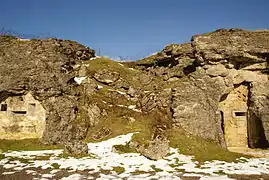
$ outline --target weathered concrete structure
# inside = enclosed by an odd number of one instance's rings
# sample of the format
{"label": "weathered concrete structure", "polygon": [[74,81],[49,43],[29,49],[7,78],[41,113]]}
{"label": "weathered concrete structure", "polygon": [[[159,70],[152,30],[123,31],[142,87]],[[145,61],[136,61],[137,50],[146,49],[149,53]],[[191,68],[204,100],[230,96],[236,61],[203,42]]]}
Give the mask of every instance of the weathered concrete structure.
{"label": "weathered concrete structure", "polygon": [[29,93],[23,96],[14,96],[8,97],[5,101],[1,102],[0,107],[0,137],[3,139],[13,139],[34,138],[41,138],[43,134],[45,127],[45,116],[46,112],[42,106],[39,101],[35,100],[32,95]]}
{"label": "weathered concrete structure", "polygon": [[247,104],[248,98],[248,86],[244,85],[240,85],[239,87],[235,88],[232,92],[228,94],[227,98],[223,101],[220,104],[222,123],[222,127],[227,147],[248,147],[248,131],[247,114],[248,108]]}

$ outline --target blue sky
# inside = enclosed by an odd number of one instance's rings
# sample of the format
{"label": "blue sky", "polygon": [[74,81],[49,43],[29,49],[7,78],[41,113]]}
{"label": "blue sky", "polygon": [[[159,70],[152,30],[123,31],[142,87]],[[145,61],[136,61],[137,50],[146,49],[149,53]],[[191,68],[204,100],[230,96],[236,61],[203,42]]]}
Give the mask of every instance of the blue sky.
{"label": "blue sky", "polygon": [[182,43],[190,41],[192,35],[199,34],[215,30],[221,28],[242,28],[251,30],[256,29],[269,29],[269,0],[263,0],[161,0],[61,0],[1,0],[0,7],[0,28],[11,29],[21,33],[37,35],[46,34],[59,38],[75,40],[96,50],[100,49],[101,55],[106,55],[115,58],[119,56],[127,57],[133,60],[143,57],[160,50],[166,45],[172,43]]}

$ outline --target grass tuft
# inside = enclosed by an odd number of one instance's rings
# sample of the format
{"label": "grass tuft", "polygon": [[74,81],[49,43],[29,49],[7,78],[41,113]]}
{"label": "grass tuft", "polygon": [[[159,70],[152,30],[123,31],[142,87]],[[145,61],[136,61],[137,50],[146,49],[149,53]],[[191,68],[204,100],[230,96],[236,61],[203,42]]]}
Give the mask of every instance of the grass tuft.
{"label": "grass tuft", "polygon": [[74,158],[78,159],[83,158],[87,158],[87,157],[92,159],[96,159],[96,156],[95,155],[90,153],[86,154],[81,154],[83,155],[79,154],[70,154],[66,152],[61,153],[63,154],[58,155],[59,158],[65,158],[63,159]]}
{"label": "grass tuft", "polygon": [[114,170],[117,174],[121,174],[125,172],[125,169],[126,168],[122,167],[116,166],[118,167],[113,167],[113,172]]}
{"label": "grass tuft", "polygon": [[57,149],[61,149],[62,147],[58,145],[45,145],[40,142],[39,139],[31,139],[13,140],[8,140],[0,139],[0,148],[3,152],[8,151],[24,151],[41,150],[45,150],[52,149],[50,150]]}
{"label": "grass tuft", "polygon": [[163,170],[159,168],[155,168],[157,167],[155,165],[151,165],[151,168],[156,172],[162,172]]}
{"label": "grass tuft", "polygon": [[60,165],[56,163],[54,163],[50,165],[55,169],[59,169],[60,167]]}
{"label": "grass tuft", "polygon": [[113,148],[119,153],[136,153],[136,150],[134,148],[130,147],[128,143],[124,145],[114,145]]}
{"label": "grass tuft", "polygon": [[91,60],[87,61],[88,65],[89,65],[87,69],[88,73],[91,75],[92,75],[98,71],[104,69],[108,70],[109,71],[118,72],[124,79],[132,81],[133,77],[137,72],[137,71],[130,70],[129,68],[123,65],[120,65],[120,63],[109,59],[104,57],[102,57],[94,60]]}
{"label": "grass tuft", "polygon": [[204,163],[205,161],[218,160],[229,162],[237,162],[241,156],[242,157],[250,158],[250,156],[245,155],[238,153],[231,152],[223,148],[217,144],[216,143],[205,140],[199,137],[193,136],[186,134],[183,130],[177,129],[174,129],[170,130],[168,134],[169,134],[170,146],[178,149],[180,153],[187,155],[195,156],[194,157],[194,159],[201,163]]}
{"label": "grass tuft", "polygon": [[133,172],[131,172],[132,175],[136,175],[147,174],[149,172],[137,170]]}
{"label": "grass tuft", "polygon": [[0,154],[0,160],[1,160],[6,158],[4,154]]}
{"label": "grass tuft", "polygon": [[18,157],[8,157],[8,160],[11,161],[20,161],[22,163],[26,164],[30,164],[31,159],[26,159]]}

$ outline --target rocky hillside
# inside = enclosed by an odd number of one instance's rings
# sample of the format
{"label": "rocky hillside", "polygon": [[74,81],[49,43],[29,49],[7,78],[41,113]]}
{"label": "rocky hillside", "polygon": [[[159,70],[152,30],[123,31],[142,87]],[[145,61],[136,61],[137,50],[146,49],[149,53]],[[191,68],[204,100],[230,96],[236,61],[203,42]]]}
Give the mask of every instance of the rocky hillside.
{"label": "rocky hillside", "polygon": [[[10,96],[15,96],[31,92],[34,97],[41,102],[46,111],[46,128],[41,141],[47,144],[61,144],[75,140],[98,141],[124,133],[139,131],[139,134],[134,135],[133,142],[128,145],[128,150],[133,149],[152,159],[159,159],[166,155],[169,146],[176,146],[186,151],[192,151],[198,145],[205,149],[209,148],[212,143],[226,148],[224,121],[219,105],[226,100],[229,95],[242,85],[247,88],[247,95],[246,99],[248,124],[248,143],[250,147],[268,147],[269,133],[269,83],[268,79],[269,69],[269,31],[248,31],[237,29],[221,29],[214,32],[193,36],[190,43],[169,45],[157,54],[138,61],[121,63],[100,57],[95,57],[94,51],[84,46],[72,41],[54,39],[25,41],[12,37],[0,36],[0,102]],[[189,142],[188,146],[184,141]]]}
{"label": "rocky hillside", "polygon": [[[248,112],[249,128],[253,130],[249,132],[249,146],[256,147],[267,146],[269,135],[268,122],[269,118],[268,105],[269,85],[268,81],[269,41],[269,31],[246,31],[238,29],[221,29],[214,32],[201,35],[197,35],[192,37],[191,43],[181,44],[173,44],[165,47],[163,51],[154,56],[143,59],[139,62],[142,66],[144,63],[153,65],[149,68],[154,72],[164,77],[164,80],[177,80],[178,82],[173,90],[172,95],[171,109],[173,116],[172,120],[174,124],[184,128],[187,131],[199,136],[216,141],[223,146],[225,146],[219,111],[219,103],[224,100],[231,91],[242,84],[245,84],[249,88],[248,101]],[[182,81],[187,76],[186,82]]]}
{"label": "rocky hillside", "polygon": [[74,138],[84,138],[87,129],[81,130],[79,125],[74,125],[70,124],[75,118],[74,110],[77,106],[78,93],[75,88],[75,86],[70,84],[70,80],[78,74],[75,70],[75,68],[80,61],[89,59],[94,57],[95,51],[88,48],[75,42],[52,39],[42,40],[23,40],[8,36],[0,36],[0,77],[0,102],[10,96],[17,96],[31,92],[34,97],[35,98],[40,101],[46,110],[46,131],[43,136],[43,141],[47,143],[57,143]]}

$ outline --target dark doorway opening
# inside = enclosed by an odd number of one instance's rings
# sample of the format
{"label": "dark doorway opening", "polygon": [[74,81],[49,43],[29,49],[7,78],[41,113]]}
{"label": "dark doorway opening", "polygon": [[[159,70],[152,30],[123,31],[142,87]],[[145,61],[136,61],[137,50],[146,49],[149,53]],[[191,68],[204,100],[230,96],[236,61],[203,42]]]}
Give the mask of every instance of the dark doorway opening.
{"label": "dark doorway opening", "polygon": [[225,134],[224,123],[224,115],[223,111],[220,111],[221,119],[221,129],[223,133],[224,134]]}
{"label": "dark doorway opening", "polygon": [[1,111],[7,111],[7,104],[1,104]]}
{"label": "dark doorway opening", "polygon": [[269,148],[269,143],[266,138],[265,133],[265,132],[262,121],[261,120],[255,113],[255,112],[250,111],[249,113],[248,130],[248,139],[249,147],[252,148],[260,148],[265,149]]}

